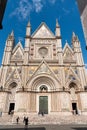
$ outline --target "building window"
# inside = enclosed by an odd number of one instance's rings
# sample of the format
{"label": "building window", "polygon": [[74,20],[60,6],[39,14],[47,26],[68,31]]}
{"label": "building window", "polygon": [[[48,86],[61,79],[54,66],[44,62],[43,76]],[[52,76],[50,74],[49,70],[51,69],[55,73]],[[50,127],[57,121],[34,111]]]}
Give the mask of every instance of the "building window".
{"label": "building window", "polygon": [[38,51],[41,56],[44,57],[47,55],[48,51],[49,50],[45,47],[41,47],[41,49],[40,47]]}
{"label": "building window", "polygon": [[43,91],[46,92],[48,91],[48,89],[46,85],[42,85],[41,87],[40,85],[40,91],[43,92]]}

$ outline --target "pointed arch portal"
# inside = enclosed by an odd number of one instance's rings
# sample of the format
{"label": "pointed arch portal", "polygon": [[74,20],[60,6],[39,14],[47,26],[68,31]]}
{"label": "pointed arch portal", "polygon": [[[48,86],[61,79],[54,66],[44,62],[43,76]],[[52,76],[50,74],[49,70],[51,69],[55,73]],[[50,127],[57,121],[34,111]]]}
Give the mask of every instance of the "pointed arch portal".
{"label": "pointed arch portal", "polygon": [[9,86],[10,93],[9,97],[8,110],[8,114],[12,114],[15,108],[15,96],[17,84],[16,82],[12,82]]}

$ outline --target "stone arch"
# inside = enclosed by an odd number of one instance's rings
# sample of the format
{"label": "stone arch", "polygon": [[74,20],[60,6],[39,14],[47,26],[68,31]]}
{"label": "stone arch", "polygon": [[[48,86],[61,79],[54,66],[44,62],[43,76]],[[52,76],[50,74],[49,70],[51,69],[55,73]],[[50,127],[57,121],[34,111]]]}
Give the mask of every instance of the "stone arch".
{"label": "stone arch", "polygon": [[16,82],[13,82],[9,85],[9,89],[13,88],[17,86],[17,83]]}
{"label": "stone arch", "polygon": [[39,88],[40,92],[44,92],[42,91],[47,92],[48,91],[48,87],[46,85],[42,84]]}
{"label": "stone arch", "polygon": [[31,91],[35,90],[33,91],[39,91],[39,87],[42,85],[46,85],[48,89],[48,91],[55,91],[57,87],[55,86],[58,86],[58,83],[55,79],[48,75],[39,75],[35,77],[29,82],[27,84],[28,89],[33,90]]}
{"label": "stone arch", "polygon": [[12,82],[9,86],[9,89],[11,93],[9,96],[9,100],[13,100],[14,102],[15,98],[15,95],[17,87],[17,83],[16,82]]}
{"label": "stone arch", "polygon": [[76,92],[75,94],[76,90],[78,90],[77,84],[76,84],[73,82],[72,81],[69,85],[70,95],[71,93],[71,98],[72,100],[76,100]]}
{"label": "stone arch", "polygon": [[8,86],[9,84],[8,89],[10,92],[8,94],[8,100],[7,104],[9,105],[7,105],[8,109],[8,114],[10,114],[14,111],[15,107],[15,98],[17,87],[18,84],[14,81],[13,82],[9,82]]}
{"label": "stone arch", "polygon": [[81,85],[79,81],[75,80],[70,80],[65,84],[67,85],[65,85],[68,90],[70,88],[68,87],[72,84],[74,84],[75,85],[77,90],[79,90],[81,87]]}
{"label": "stone arch", "polygon": [[69,89],[74,88],[76,91],[78,88],[78,87],[76,83],[75,82],[71,82],[69,85]]}
{"label": "stone arch", "polygon": [[13,80],[9,80],[9,81],[5,83],[5,88],[9,90],[11,86],[13,83],[16,84],[17,88],[16,86],[16,89],[20,87],[21,87],[21,86],[20,82],[16,79],[11,79]]}

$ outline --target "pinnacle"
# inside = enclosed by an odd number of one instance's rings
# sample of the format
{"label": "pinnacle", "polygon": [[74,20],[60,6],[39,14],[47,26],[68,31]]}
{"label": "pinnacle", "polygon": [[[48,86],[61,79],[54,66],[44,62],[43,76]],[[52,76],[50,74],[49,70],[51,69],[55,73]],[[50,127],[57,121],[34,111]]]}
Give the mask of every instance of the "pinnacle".
{"label": "pinnacle", "polygon": [[75,32],[73,32],[72,35],[74,38],[76,36]]}
{"label": "pinnacle", "polygon": [[30,21],[29,21],[27,25],[27,27],[30,27],[31,26]]}
{"label": "pinnacle", "polygon": [[59,27],[58,19],[56,19],[56,27]]}
{"label": "pinnacle", "polygon": [[13,29],[10,35],[13,36],[14,36],[14,32]]}

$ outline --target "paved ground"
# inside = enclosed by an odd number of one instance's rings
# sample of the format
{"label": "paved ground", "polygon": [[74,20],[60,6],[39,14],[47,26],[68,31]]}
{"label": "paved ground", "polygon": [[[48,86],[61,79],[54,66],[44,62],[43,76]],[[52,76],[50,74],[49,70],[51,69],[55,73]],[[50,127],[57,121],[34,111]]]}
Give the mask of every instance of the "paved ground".
{"label": "paved ground", "polygon": [[45,115],[44,117],[36,115],[28,115],[29,119],[29,123],[28,127],[25,127],[23,121],[23,116],[20,116],[19,124],[17,126],[16,119],[18,117],[14,116],[13,117],[11,116],[4,116],[0,117],[0,130],[87,130],[87,116],[81,115],[64,116],[54,115]]}
{"label": "paved ground", "polygon": [[[73,115],[69,116],[65,116],[53,115],[45,115],[44,117],[36,115],[28,115],[29,121],[29,125],[42,125],[47,124],[45,125],[50,124],[57,125],[55,124],[60,125],[64,125],[68,124],[66,125],[73,124],[79,124],[77,125],[82,124],[86,125],[87,123],[87,116],[82,115],[78,116],[80,115],[75,116]],[[14,117],[8,116],[4,116],[0,117],[0,126],[3,125],[16,125],[16,118],[19,116],[12,116]],[[23,116],[20,116],[19,124],[22,125],[24,125],[23,120]]]}
{"label": "paved ground", "polygon": [[26,127],[24,126],[15,125],[13,126],[0,126],[0,130],[87,130],[87,125],[43,125],[35,126],[37,125],[31,126]]}

